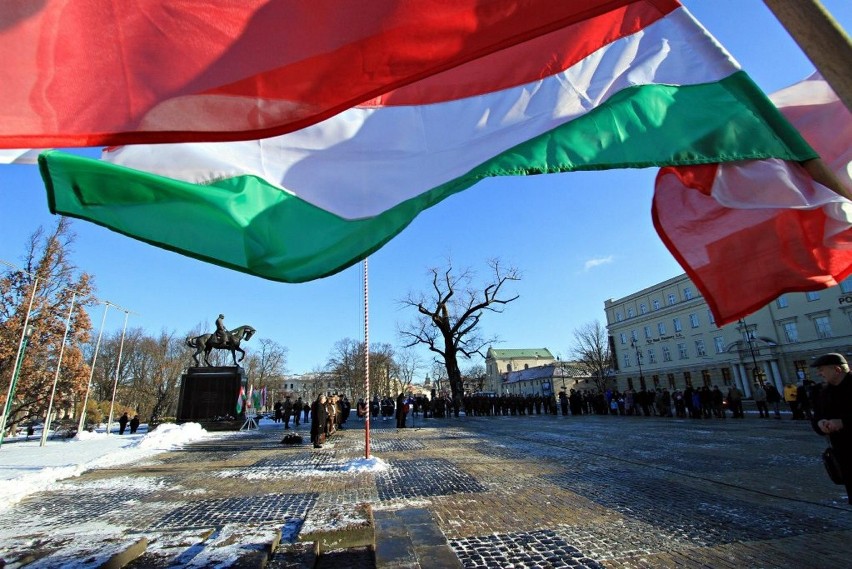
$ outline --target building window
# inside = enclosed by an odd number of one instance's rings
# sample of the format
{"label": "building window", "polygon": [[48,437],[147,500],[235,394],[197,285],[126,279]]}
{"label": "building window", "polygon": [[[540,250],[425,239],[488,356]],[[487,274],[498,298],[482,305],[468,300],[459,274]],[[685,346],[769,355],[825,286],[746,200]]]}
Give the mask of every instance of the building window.
{"label": "building window", "polygon": [[732,378],[730,368],[722,368],[721,371],[723,383],[726,386],[732,386]]}
{"label": "building window", "polygon": [[725,353],[725,344],[723,336],[715,336],[714,339],[714,347],[717,354]]}
{"label": "building window", "polygon": [[700,324],[699,319],[696,313],[691,313],[693,314],[689,314],[689,318],[691,325],[692,328],[698,328]]}
{"label": "building window", "polygon": [[[652,302],[653,310],[659,310],[660,308],[660,302],[658,299],[654,299]],[[846,279],[849,280],[851,279]]]}
{"label": "building window", "polygon": [[631,367],[630,358],[630,354],[626,352],[623,356],[623,359],[624,365],[627,369],[627,367]]}
{"label": "building window", "polygon": [[685,287],[683,291],[685,300],[691,300],[693,297],[692,293],[691,288],[687,287]]}
{"label": "building window", "polygon": [[672,292],[667,295],[668,305],[671,306],[675,305],[676,299],[675,300],[675,296]]}
{"label": "building window", "polygon": [[695,342],[696,352],[698,357],[706,356],[706,350],[705,345],[703,339],[696,339]]}
{"label": "building window", "polygon": [[848,293],[852,292],[852,276],[849,276],[840,283],[840,288],[842,293]]}
{"label": "building window", "polygon": [[673,321],[673,328],[675,332],[681,332],[682,330],[682,326],[679,318],[674,318]]}
{"label": "building window", "polygon": [[664,323],[660,322],[657,326],[659,335],[662,336],[666,334],[666,328]]}
{"label": "building window", "polygon": [[529,364],[524,364],[524,369],[529,369]]}
{"label": "building window", "polygon": [[832,332],[830,322],[828,316],[821,316],[814,318],[814,322],[817,334],[819,338],[823,339],[832,337]]}
{"label": "building window", "polygon": [[640,306],[640,314],[644,315],[645,314],[648,312],[647,307],[648,306],[644,303],[641,303]]}
{"label": "building window", "polygon": [[626,343],[626,336],[623,332],[619,334],[620,342],[623,345],[627,344]]}
{"label": "building window", "polygon": [[687,371],[683,373],[685,385],[692,388],[692,384],[691,373]]}
{"label": "building window", "polygon": [[707,313],[708,315],[708,322],[713,325],[715,325],[715,318],[711,310],[708,309]]}
{"label": "building window", "polygon": [[507,365],[507,371],[510,372],[512,371],[512,364],[510,363],[508,364]]}
{"label": "building window", "polygon": [[617,312],[616,313],[616,322],[621,322],[623,319],[622,313],[619,311]]}
{"label": "building window", "polygon": [[671,353],[669,348],[668,346],[664,346],[660,349],[662,349],[663,359],[664,361],[668,362],[672,361]]}
{"label": "building window", "polygon": [[702,370],[702,382],[704,386],[710,387],[712,383],[712,379],[709,370]]}
{"label": "building window", "polygon": [[677,346],[679,354],[679,359],[688,359],[688,354],[687,347],[686,343],[678,343]]}
{"label": "building window", "polygon": [[646,339],[650,339],[652,334],[652,331],[650,326],[644,326],[644,334]]}
{"label": "building window", "polygon": [[791,321],[783,323],[783,327],[786,341],[789,343],[796,343],[799,341],[796,322]]}
{"label": "building window", "polygon": [[675,377],[673,373],[667,373],[667,378],[670,390],[671,389],[675,389],[676,387],[675,381]]}
{"label": "building window", "polygon": [[629,309],[628,307],[627,314],[628,318],[633,318],[635,315],[634,309],[631,306]]}
{"label": "building window", "polygon": [[638,336],[636,330],[631,330],[631,338],[633,342],[639,341],[638,340]]}
{"label": "building window", "polygon": [[652,382],[656,390],[660,388],[660,383],[659,376],[657,375],[653,375],[652,378]]}
{"label": "building window", "polygon": [[634,390],[634,385],[632,376],[627,378],[628,389],[633,390]]}
{"label": "building window", "polygon": [[789,306],[786,296],[782,295],[777,298],[776,302],[776,306],[779,308],[785,308]]}
{"label": "building window", "polygon": [[818,292],[814,291],[812,291],[806,293],[806,298],[808,302],[819,300],[820,296]]}
{"label": "building window", "polygon": [[657,363],[656,358],[655,351],[653,348],[649,348],[648,351],[648,359],[650,364],[655,364]]}

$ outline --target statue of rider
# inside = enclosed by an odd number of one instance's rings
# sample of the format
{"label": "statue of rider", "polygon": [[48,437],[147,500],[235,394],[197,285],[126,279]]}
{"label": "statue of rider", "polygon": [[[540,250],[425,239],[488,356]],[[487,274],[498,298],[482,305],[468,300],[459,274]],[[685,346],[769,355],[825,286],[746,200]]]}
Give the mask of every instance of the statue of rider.
{"label": "statue of rider", "polygon": [[224,320],[225,316],[220,313],[216,321],[216,329],[215,336],[217,343],[221,344],[225,344],[227,340],[228,336],[228,332],[224,324]]}

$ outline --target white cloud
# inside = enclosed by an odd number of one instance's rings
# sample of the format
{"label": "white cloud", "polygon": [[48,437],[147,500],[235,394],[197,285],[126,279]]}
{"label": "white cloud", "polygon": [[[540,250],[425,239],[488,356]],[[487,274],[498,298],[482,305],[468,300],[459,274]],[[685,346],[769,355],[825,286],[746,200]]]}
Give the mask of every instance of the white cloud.
{"label": "white cloud", "polygon": [[607,256],[607,257],[588,259],[584,264],[584,270],[587,271],[593,268],[601,265],[613,263],[614,257],[613,255]]}

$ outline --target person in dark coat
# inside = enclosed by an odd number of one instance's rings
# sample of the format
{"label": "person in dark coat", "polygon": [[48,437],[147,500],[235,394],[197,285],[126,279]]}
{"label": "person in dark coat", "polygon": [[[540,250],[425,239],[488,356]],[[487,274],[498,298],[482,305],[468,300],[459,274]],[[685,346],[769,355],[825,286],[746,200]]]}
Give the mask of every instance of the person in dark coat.
{"label": "person in dark coat", "polygon": [[815,398],[814,412],[811,424],[815,432],[821,435],[828,435],[833,451],[837,458],[842,472],[846,490],[848,503],[852,506],[852,375],[847,361],[843,355],[838,353],[831,353],[818,357],[811,365],[825,381],[819,390]]}
{"label": "person in dark coat", "polygon": [[325,438],[325,428],[327,416],[326,409],[326,398],[325,394],[320,394],[311,406],[311,438],[314,448],[321,448]]}
{"label": "person in dark coat", "polygon": [[130,427],[130,434],[135,434],[140,424],[140,420],[138,416],[139,415],[135,415],[133,419],[131,419],[129,423]]}
{"label": "person in dark coat", "polygon": [[406,414],[404,409],[406,400],[404,394],[400,393],[397,397],[396,402],[396,428],[405,428],[406,424]]}
{"label": "person in dark coat", "polygon": [[129,419],[128,414],[125,412],[119,419],[119,435],[123,435],[126,429]]}

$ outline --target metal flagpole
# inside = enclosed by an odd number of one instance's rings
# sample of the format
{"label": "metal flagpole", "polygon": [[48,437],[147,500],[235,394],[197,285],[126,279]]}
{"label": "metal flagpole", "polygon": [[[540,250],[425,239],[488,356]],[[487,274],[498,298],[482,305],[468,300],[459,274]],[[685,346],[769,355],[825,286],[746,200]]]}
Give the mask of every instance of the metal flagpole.
{"label": "metal flagpole", "polygon": [[363,282],[364,304],[364,335],[365,357],[365,386],[367,410],[365,425],[365,458],[370,459],[370,369],[369,346],[369,331],[368,288],[368,261],[366,257],[363,262],[363,269],[364,275]]}
{"label": "metal flagpole", "polygon": [[72,315],[77,293],[75,291],[72,295],[68,316],[66,320],[65,334],[64,334],[58,358],[54,380],[48,408],[40,442],[42,448],[45,444],[51,420],[52,408],[61,367],[62,360],[69,330]]}
{"label": "metal flagpole", "polygon": [[120,343],[120,347],[117,364],[116,364],[114,384],[112,395],[111,403],[107,426],[107,435],[109,435],[111,431],[111,425],[113,418],[114,405],[118,381],[123,350],[123,346],[129,313],[129,311],[125,310],[125,316],[123,329]]}
{"label": "metal flagpole", "polygon": [[104,302],[105,306],[101,324],[93,356],[86,392],[81,411],[77,432],[82,432],[84,428],[87,404],[90,392],[97,357],[105,324],[107,314],[110,304],[109,302]]}
{"label": "metal flagpole", "polygon": [[[15,362],[19,362],[31,314],[31,311],[38,285],[38,276],[33,280],[33,287],[28,305],[16,355]],[[2,445],[3,436],[7,424],[8,414],[11,410],[11,399],[14,395],[13,391],[15,375],[17,366],[12,366],[13,370],[8,389],[3,413],[0,417],[0,445]]]}

